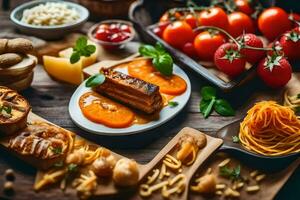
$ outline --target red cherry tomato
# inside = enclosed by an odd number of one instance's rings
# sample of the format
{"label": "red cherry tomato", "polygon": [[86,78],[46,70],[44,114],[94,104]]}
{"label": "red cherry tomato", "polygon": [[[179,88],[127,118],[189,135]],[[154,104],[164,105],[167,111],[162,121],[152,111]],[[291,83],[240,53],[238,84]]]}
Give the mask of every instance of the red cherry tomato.
{"label": "red cherry tomato", "polygon": [[198,23],[198,22],[197,18],[193,15],[192,14],[188,14],[185,18],[185,22],[187,22],[193,29],[197,27]]}
{"label": "red cherry tomato", "polygon": [[245,69],[246,60],[242,57],[241,56],[237,45],[233,43],[226,43],[222,45],[216,50],[214,57],[214,60],[215,64],[218,69],[231,77],[234,77],[242,73]]}
{"label": "red cherry tomato", "polygon": [[[265,51],[261,50],[255,50],[242,48],[240,52],[243,55],[247,62],[254,64],[261,60],[264,55],[265,55]],[[251,47],[262,48],[263,48],[263,43],[261,39],[254,34],[249,33],[244,35],[243,35],[238,38],[239,40],[244,42],[244,44]]]}
{"label": "red cherry tomato", "polygon": [[170,18],[172,17],[176,19],[178,19],[182,16],[179,12],[175,12],[171,17],[169,12],[167,12],[163,14],[160,19],[159,22],[170,22]]}
{"label": "red cherry tomato", "polygon": [[197,57],[197,53],[194,47],[193,43],[189,42],[185,44],[182,49],[183,52],[190,57],[193,58]]}
{"label": "red cherry tomato", "polygon": [[254,31],[254,25],[252,19],[247,15],[241,12],[234,12],[228,15],[229,25],[228,31],[233,37],[237,37],[245,32],[246,33],[253,33]]}
{"label": "red cherry tomato", "polygon": [[163,38],[166,42],[175,47],[181,49],[183,46],[184,45],[189,42],[192,42],[194,38],[194,33],[191,27],[186,22],[182,21],[175,21],[167,26],[163,33]]}
{"label": "red cherry tomato", "polygon": [[153,31],[157,36],[162,37],[163,33],[165,29],[170,23],[168,22],[160,22],[157,27],[154,28]]}
{"label": "red cherry tomato", "polygon": [[272,7],[263,11],[260,15],[258,19],[258,26],[260,31],[266,36],[269,41],[273,41],[274,39],[282,34],[287,31],[291,29],[292,25],[291,21],[288,18],[288,14],[282,9],[278,7]]}
{"label": "red cherry tomato", "polygon": [[199,24],[202,26],[214,26],[227,30],[228,24],[229,24],[228,20],[227,15],[224,10],[218,7],[212,7],[214,8],[210,8],[199,13]]}
{"label": "red cherry tomato", "polygon": [[286,33],[281,37],[279,41],[285,56],[289,59],[292,60],[300,59],[300,28],[298,27]]}
{"label": "red cherry tomato", "polygon": [[248,15],[251,15],[254,11],[255,10],[251,7],[250,2],[249,0],[236,0],[234,1],[238,11],[242,12]]}
{"label": "red cherry tomato", "polygon": [[275,88],[284,87],[282,86],[286,85],[291,78],[292,74],[292,69],[288,61],[282,56],[274,56],[270,57],[270,56],[261,60],[257,68],[257,72],[259,76],[265,83],[267,85],[270,87]]}
{"label": "red cherry tomato", "polygon": [[194,46],[196,50],[198,56],[200,60],[209,61],[213,61],[214,56],[215,52],[218,48],[220,46],[225,43],[226,40],[224,36],[221,34],[217,32],[214,33],[214,32],[205,31],[200,33],[195,37],[194,42]]}

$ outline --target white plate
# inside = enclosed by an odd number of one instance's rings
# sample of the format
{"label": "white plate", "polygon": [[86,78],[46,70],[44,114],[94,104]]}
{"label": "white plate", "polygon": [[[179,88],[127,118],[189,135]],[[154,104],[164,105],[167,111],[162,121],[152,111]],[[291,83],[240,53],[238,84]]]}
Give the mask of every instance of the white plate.
{"label": "white plate", "polygon": [[[186,91],[182,94],[180,96],[176,96],[172,101],[179,102],[177,106],[172,108],[168,106],[165,107],[161,110],[159,120],[152,121],[146,124],[133,124],[132,126],[125,128],[112,128],[93,122],[89,120],[83,115],[79,106],[79,100],[81,96],[87,92],[91,91],[91,88],[85,87],[85,81],[79,86],[73,94],[70,100],[69,107],[69,113],[73,122],[78,126],[88,132],[100,135],[113,136],[121,136],[134,134],[152,129],[157,127],[165,123],[177,115],[184,107],[187,103],[190,97],[191,93],[191,84],[189,79],[185,72],[176,65],[174,63],[173,73],[178,75],[186,81],[187,87]],[[127,69],[115,69],[122,72],[127,73]]]}

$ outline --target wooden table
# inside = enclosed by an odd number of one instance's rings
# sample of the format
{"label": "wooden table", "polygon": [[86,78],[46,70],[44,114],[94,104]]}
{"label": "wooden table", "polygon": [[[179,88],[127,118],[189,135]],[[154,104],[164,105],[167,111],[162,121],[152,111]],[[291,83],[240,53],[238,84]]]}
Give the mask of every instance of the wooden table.
{"label": "wooden table", "polygon": [[[232,105],[236,105],[237,113],[235,117],[222,117],[214,113],[207,120],[199,113],[200,87],[209,84],[200,77],[196,76],[190,71],[186,70],[191,81],[192,85],[192,93],[190,101],[184,110],[172,120],[164,125],[151,131],[136,135],[125,137],[94,137],[77,128],[72,122],[68,113],[68,103],[72,94],[76,87],[54,81],[47,75],[42,67],[38,66],[35,70],[34,82],[31,87],[22,93],[29,101],[32,106],[33,112],[60,126],[68,129],[99,144],[107,147],[116,152],[136,160],[141,163],[149,162],[179,130],[187,126],[198,129],[208,134],[214,135],[217,130],[237,119],[241,118],[247,109],[256,101],[264,99],[275,99],[277,100],[281,98],[282,91],[274,91],[264,88],[256,81],[233,92],[223,95],[231,101]],[[4,151],[0,151],[0,174],[4,174],[4,172],[8,167],[16,170],[15,195],[11,198],[20,200],[35,199],[51,199],[60,200],[73,198],[76,195],[68,190],[64,193],[59,190],[52,189],[47,192],[35,193],[32,189],[34,178],[36,173],[35,169],[27,165]],[[297,170],[293,175],[288,182],[275,198],[279,200],[284,199],[292,200],[300,199],[300,170],[299,166]],[[0,33],[3,31],[13,31],[13,27],[8,18],[8,12],[0,11]],[[2,192],[4,176],[0,176],[0,199],[5,198]],[[122,199],[126,198],[122,195]]]}

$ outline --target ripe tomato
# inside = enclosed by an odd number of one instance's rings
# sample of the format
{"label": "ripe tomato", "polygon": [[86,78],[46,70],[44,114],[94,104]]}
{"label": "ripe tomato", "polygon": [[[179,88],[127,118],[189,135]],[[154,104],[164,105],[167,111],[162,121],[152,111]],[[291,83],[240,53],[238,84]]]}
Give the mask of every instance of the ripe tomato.
{"label": "ripe tomato", "polygon": [[182,49],[183,52],[190,57],[193,58],[197,57],[197,53],[194,47],[193,43],[189,42],[185,44]]}
{"label": "ripe tomato", "polygon": [[300,28],[298,27],[286,33],[281,37],[279,41],[285,56],[289,59],[293,60],[298,59],[300,58],[300,50],[299,52],[300,46]]}
{"label": "ripe tomato", "polygon": [[247,15],[241,12],[234,12],[228,15],[229,25],[228,31],[233,37],[237,37],[245,32],[246,33],[253,33],[255,29],[254,28],[254,24],[251,18]]}
{"label": "ripe tomato", "polygon": [[193,29],[197,27],[198,23],[197,18],[192,14],[188,14],[185,18],[185,22],[187,22]]}
{"label": "ripe tomato", "polygon": [[162,37],[163,33],[163,32],[165,29],[170,23],[171,22],[160,22],[157,27],[154,28],[153,31],[157,36]]}
{"label": "ripe tomato", "polygon": [[288,61],[282,56],[269,56],[260,61],[260,62],[257,68],[257,72],[259,76],[265,83],[267,85],[270,87],[275,88],[284,87],[282,86],[286,85],[291,78],[292,74],[292,69]]}
{"label": "ripe tomato", "polygon": [[161,17],[159,21],[160,22],[168,22],[172,21],[169,19],[172,18],[179,19],[182,15],[178,12],[173,13],[172,16],[171,16],[169,12],[165,12]]}
{"label": "ripe tomato", "polygon": [[206,31],[200,33],[195,37],[194,42],[194,46],[200,60],[209,61],[213,61],[214,56],[215,52],[218,48],[220,46],[226,42],[226,40],[224,36],[218,32]]}
{"label": "ripe tomato", "polygon": [[215,53],[214,58],[215,65],[216,65],[218,69],[231,77],[234,77],[242,73],[245,69],[246,60],[243,58],[238,50],[238,46],[236,44],[230,43],[225,43],[218,48]]}
{"label": "ripe tomato", "polygon": [[250,2],[249,0],[236,0],[234,1],[238,11],[242,12],[248,15],[251,15],[254,11],[255,10],[251,7]]}
{"label": "ripe tomato", "polygon": [[272,7],[263,11],[260,15],[258,19],[258,26],[260,31],[266,36],[269,41],[273,41],[274,39],[282,34],[287,31],[291,29],[292,25],[291,21],[288,19],[288,15],[283,9],[276,7]]}
{"label": "ripe tomato", "polygon": [[199,13],[199,22],[201,26],[214,26],[227,30],[228,24],[229,24],[228,21],[227,15],[224,10],[218,7],[212,7],[214,8],[210,8]]}
{"label": "ripe tomato", "polygon": [[163,39],[168,43],[173,46],[177,48],[182,48],[184,44],[189,43],[187,42],[192,42],[194,38],[194,33],[192,29],[186,22],[182,21],[175,21],[167,26],[163,33]]}
{"label": "ripe tomato", "polygon": [[[248,62],[252,64],[254,64],[258,62],[265,54],[265,51],[261,50],[255,50],[242,48],[240,52],[246,60]],[[243,35],[238,38],[239,41],[243,42],[243,44],[247,45],[247,46],[259,48],[263,48],[263,43],[261,39],[254,34],[249,33],[244,35]]]}

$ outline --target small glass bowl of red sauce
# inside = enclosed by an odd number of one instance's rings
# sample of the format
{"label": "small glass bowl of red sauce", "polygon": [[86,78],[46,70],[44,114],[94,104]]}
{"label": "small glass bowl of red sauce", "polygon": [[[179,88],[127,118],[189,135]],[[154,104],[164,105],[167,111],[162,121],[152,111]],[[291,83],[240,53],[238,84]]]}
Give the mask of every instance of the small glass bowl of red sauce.
{"label": "small glass bowl of red sauce", "polygon": [[96,24],[89,29],[88,34],[89,39],[96,43],[101,45],[106,49],[119,49],[124,47],[126,43],[127,43],[133,39],[135,35],[135,32],[132,23],[124,20],[106,20]]}

